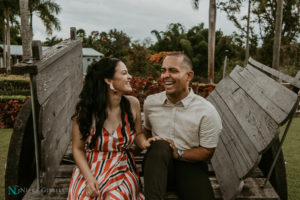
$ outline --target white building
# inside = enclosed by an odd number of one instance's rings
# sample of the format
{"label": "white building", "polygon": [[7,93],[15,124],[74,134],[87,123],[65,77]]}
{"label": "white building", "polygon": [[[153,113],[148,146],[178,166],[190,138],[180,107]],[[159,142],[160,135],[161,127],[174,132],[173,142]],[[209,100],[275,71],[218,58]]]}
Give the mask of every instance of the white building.
{"label": "white building", "polygon": [[[83,73],[86,73],[87,68],[91,63],[95,61],[99,61],[104,55],[101,53],[97,51],[92,48],[82,48],[82,52],[83,56],[82,60],[83,64]],[[11,65],[13,65],[19,62],[20,59],[21,61],[22,55],[22,46],[20,45],[10,45],[11,55]],[[3,46],[4,45],[0,44],[0,67],[3,68]],[[42,46],[42,47],[43,51],[50,47]]]}

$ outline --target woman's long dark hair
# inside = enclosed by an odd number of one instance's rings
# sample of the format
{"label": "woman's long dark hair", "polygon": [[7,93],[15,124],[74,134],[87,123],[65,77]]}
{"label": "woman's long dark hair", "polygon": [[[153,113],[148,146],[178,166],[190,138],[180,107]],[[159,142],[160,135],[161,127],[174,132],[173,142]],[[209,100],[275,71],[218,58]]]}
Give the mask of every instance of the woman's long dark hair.
{"label": "woman's long dark hair", "polygon": [[[103,79],[107,78],[112,79],[115,73],[116,66],[121,61],[116,58],[104,58],[99,61],[94,63],[88,67],[87,73],[84,84],[83,88],[79,96],[79,101],[76,106],[75,114],[72,116],[72,120],[76,119],[79,126],[80,132],[82,136],[81,140],[85,141],[90,134],[90,130],[94,119],[93,116],[97,118],[96,127],[96,132],[92,139],[91,143],[89,147],[91,149],[95,147],[96,141],[98,137],[102,134],[102,130],[104,122],[106,119],[108,114],[107,114],[106,110],[108,98],[108,86]],[[126,112],[131,130],[134,130],[135,125],[133,119],[130,103],[123,95],[120,103],[121,111],[122,127],[121,132],[125,138],[126,133],[125,114]]]}

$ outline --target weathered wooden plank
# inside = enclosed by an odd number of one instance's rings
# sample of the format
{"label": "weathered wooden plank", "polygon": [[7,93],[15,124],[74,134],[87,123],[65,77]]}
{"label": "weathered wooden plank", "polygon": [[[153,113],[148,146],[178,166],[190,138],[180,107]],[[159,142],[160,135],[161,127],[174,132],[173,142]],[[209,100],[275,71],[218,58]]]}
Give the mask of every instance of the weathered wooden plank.
{"label": "weathered wooden plank", "polygon": [[290,76],[278,71],[263,64],[257,61],[250,57],[249,59],[249,63],[255,67],[260,69],[282,80],[289,83],[294,86],[298,88],[300,88],[300,81]]}
{"label": "weathered wooden plank", "polygon": [[240,178],[247,176],[247,175],[258,161],[260,157],[255,147],[238,122],[225,103],[217,93],[216,91],[213,91],[207,99],[215,106],[219,113],[223,122],[223,132],[219,135],[225,142],[226,147],[230,148],[229,153],[234,163],[236,169]]}
{"label": "weathered wooden plank", "polygon": [[82,49],[81,44],[79,44],[73,48],[70,52],[65,53],[65,55],[60,57],[56,60],[52,62],[50,66],[47,67],[40,71],[39,72],[36,77],[37,87],[37,96],[39,104],[42,105],[47,98],[54,92],[64,79],[66,79],[69,75],[73,73],[74,67],[80,64],[80,66],[82,61],[81,59],[82,53]]}
{"label": "weathered wooden plank", "polygon": [[[215,153],[211,160],[212,164],[213,162],[215,164],[213,166],[216,173],[216,177],[218,181],[220,184],[220,188],[222,192],[224,200],[229,200],[233,198],[241,191],[243,186],[243,182],[239,177],[236,171],[235,170],[234,165],[222,140],[220,137],[218,145],[215,151]],[[230,179],[228,178],[226,177],[230,177]]]}
{"label": "weathered wooden plank", "polygon": [[73,86],[71,81],[74,77],[70,76],[65,79],[49,97],[41,106],[40,108],[39,123],[39,128],[40,134],[43,138],[47,137],[47,136],[53,127],[53,125],[57,116],[66,105],[66,104],[70,104],[74,100],[72,98]]}
{"label": "weathered wooden plank", "polygon": [[300,70],[299,70],[295,77],[295,79],[300,81]]}
{"label": "weathered wooden plank", "polygon": [[67,161],[69,163],[74,163],[74,161],[72,151],[72,141],[71,141],[68,146],[66,151],[63,157],[63,161]]}
{"label": "weathered wooden plank", "polygon": [[68,53],[77,46],[80,45],[81,47],[82,40],[83,39],[79,38],[75,40],[67,39],[59,43],[48,48],[44,51],[43,52],[43,58],[39,61],[35,62],[35,63],[38,67],[38,72],[42,71],[43,69],[47,67],[51,64],[58,60],[67,53]]}
{"label": "weathered wooden plank", "polygon": [[56,178],[70,178],[72,175],[73,170],[75,166],[76,165],[72,164],[70,165],[61,165],[60,164],[59,169],[56,175]]}
{"label": "weathered wooden plank", "polygon": [[255,146],[258,152],[260,153],[266,149],[270,144],[274,137],[279,134],[278,129],[278,124],[254,102],[252,98],[247,95],[245,91],[240,88],[230,77],[226,77],[219,83],[215,89],[222,98],[237,120],[249,138]]}
{"label": "weathered wooden plank", "polygon": [[11,73],[17,75],[22,75],[27,73],[30,74],[37,74],[38,72],[38,70],[37,65],[33,64],[32,61],[26,63],[22,62],[18,63],[11,67]]}
{"label": "weathered wooden plank", "polygon": [[[65,107],[56,119],[54,124],[51,130],[48,134],[46,138],[42,142],[41,154],[42,164],[41,166],[42,170],[42,180],[43,186],[49,186],[52,182],[58,169],[58,167],[66,149],[71,137],[71,122],[70,118],[71,112],[70,106],[65,106]],[[72,104],[67,104],[70,105]]]}
{"label": "weathered wooden plank", "polygon": [[231,73],[230,76],[252,99],[267,113],[275,120],[277,124],[281,124],[287,119],[288,115],[291,111],[297,99],[297,95],[288,89],[262,73],[258,70],[248,65],[247,68],[244,69],[237,65]]}
{"label": "weathered wooden plank", "polygon": [[43,56],[42,51],[42,46],[41,41],[37,40],[33,40],[32,43],[32,56],[33,60],[41,60]]}

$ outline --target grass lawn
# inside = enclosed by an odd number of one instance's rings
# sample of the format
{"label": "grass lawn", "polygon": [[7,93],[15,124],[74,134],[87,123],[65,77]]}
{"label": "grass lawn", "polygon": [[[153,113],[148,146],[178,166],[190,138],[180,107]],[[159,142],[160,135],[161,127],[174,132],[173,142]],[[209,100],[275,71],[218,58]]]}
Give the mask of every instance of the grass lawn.
{"label": "grass lawn", "polygon": [[[300,196],[300,155],[300,118],[294,118],[283,146],[283,149],[286,162],[287,176],[288,186],[289,200],[298,200]],[[11,135],[12,129],[0,129],[0,200],[4,199],[4,180],[5,166],[10,137]],[[281,131],[284,132],[284,126]]]}
{"label": "grass lawn", "polygon": [[[300,118],[298,117],[299,118],[294,118],[287,135],[283,146],[284,157],[286,161],[287,180],[288,186],[288,199],[291,200],[299,200],[300,196],[300,155]],[[283,133],[285,127],[281,128],[281,133]]]}
{"label": "grass lawn", "polygon": [[4,200],[5,196],[5,192],[4,187],[5,183],[4,179],[5,171],[5,165],[7,157],[8,150],[10,138],[11,137],[12,129],[0,129],[0,199],[3,200]]}

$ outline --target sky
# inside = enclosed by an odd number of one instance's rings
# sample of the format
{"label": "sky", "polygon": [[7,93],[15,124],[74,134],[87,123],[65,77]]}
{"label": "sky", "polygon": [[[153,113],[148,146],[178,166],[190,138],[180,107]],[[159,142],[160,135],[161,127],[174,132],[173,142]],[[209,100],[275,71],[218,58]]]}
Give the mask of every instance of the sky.
{"label": "sky", "polygon": [[[166,31],[168,24],[180,22],[187,30],[196,25],[203,22],[208,29],[208,18],[209,0],[200,0],[198,11],[192,8],[192,0],[55,0],[61,7],[61,13],[57,16],[61,23],[61,31],[54,31],[52,36],[56,36],[65,39],[70,37],[70,27],[83,28],[89,36],[91,31],[107,32],[111,29],[115,28],[124,32],[130,37],[132,41],[136,40],[143,41],[146,37],[151,38],[152,42],[156,42],[154,35],[151,34],[151,30]],[[227,19],[225,14],[219,11],[217,14],[216,30],[221,29],[225,35],[230,35],[235,29],[234,25]],[[34,16],[33,21],[34,40],[39,40],[44,41],[46,37],[50,37],[46,33],[44,26],[38,18]]]}

